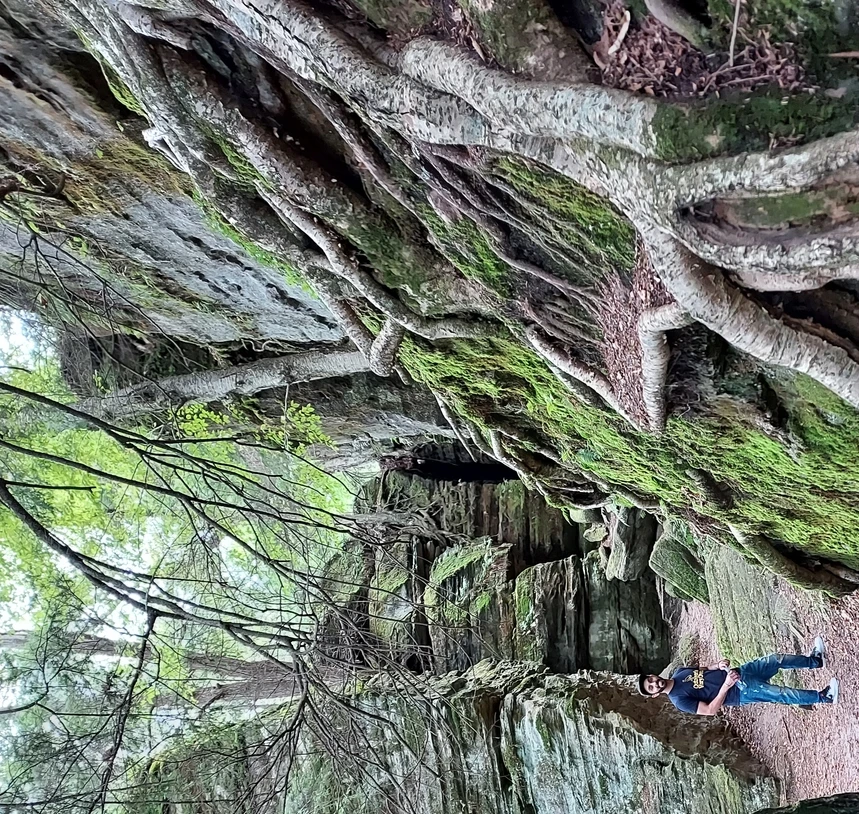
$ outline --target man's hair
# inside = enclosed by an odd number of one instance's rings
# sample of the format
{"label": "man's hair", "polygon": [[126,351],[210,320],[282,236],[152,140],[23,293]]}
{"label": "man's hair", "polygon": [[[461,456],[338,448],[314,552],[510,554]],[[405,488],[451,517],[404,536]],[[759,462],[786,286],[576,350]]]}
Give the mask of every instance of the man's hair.
{"label": "man's hair", "polygon": [[645,686],[645,682],[649,675],[647,674],[639,674],[637,682],[638,690],[641,695],[648,697],[653,697],[660,693],[651,693],[646,690]]}

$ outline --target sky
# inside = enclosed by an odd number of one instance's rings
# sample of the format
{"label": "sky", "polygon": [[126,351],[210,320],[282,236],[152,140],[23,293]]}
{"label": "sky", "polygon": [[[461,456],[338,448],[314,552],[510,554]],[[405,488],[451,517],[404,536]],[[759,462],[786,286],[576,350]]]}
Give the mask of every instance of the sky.
{"label": "sky", "polygon": [[27,325],[18,312],[0,308],[0,366],[9,364],[26,366],[35,351],[35,343],[29,335]]}

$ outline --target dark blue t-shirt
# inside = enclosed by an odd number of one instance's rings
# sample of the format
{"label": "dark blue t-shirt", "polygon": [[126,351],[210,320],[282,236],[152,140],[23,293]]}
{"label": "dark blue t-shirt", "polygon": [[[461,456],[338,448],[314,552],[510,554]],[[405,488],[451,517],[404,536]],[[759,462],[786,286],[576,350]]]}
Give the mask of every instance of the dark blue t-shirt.
{"label": "dark blue t-shirt", "polygon": [[[680,710],[689,713],[697,713],[699,702],[709,703],[717,696],[724,682],[727,672],[723,670],[710,670],[680,667],[672,675],[674,684],[668,696],[672,703]],[[734,706],[738,704],[739,698],[739,688],[735,685],[729,689],[723,706]]]}

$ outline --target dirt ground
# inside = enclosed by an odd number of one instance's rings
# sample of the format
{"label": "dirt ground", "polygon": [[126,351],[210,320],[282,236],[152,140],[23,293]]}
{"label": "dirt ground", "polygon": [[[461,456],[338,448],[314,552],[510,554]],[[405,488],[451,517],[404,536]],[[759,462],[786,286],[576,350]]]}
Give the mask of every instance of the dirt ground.
{"label": "dirt ground", "polygon": [[[811,710],[768,704],[760,704],[729,710],[726,714],[730,723],[767,767],[782,780],[786,802],[859,789],[859,626],[859,596],[851,596],[835,602],[820,603],[779,581],[777,590],[788,603],[793,613],[795,629],[809,645],[818,633],[824,637],[829,650],[828,663],[824,670],[798,671],[802,687],[823,688],[833,675],[840,680],[840,702],[834,707],[819,706]],[[711,663],[718,658],[713,620],[709,607],[699,603],[689,603],[684,609],[677,634],[697,638],[697,655],[702,663]],[[795,638],[785,635],[780,643],[786,652],[795,652]]]}

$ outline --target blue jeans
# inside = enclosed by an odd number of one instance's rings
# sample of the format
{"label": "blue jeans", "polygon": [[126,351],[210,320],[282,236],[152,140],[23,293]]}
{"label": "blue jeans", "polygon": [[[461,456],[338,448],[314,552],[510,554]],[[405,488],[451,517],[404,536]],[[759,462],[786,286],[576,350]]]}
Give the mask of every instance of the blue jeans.
{"label": "blue jeans", "polygon": [[754,703],[765,702],[792,705],[807,705],[823,703],[818,690],[798,689],[774,685],[768,682],[782,669],[815,669],[821,666],[816,658],[800,655],[773,654],[762,658],[748,662],[739,668],[741,677],[736,686],[740,689],[738,706]]}

